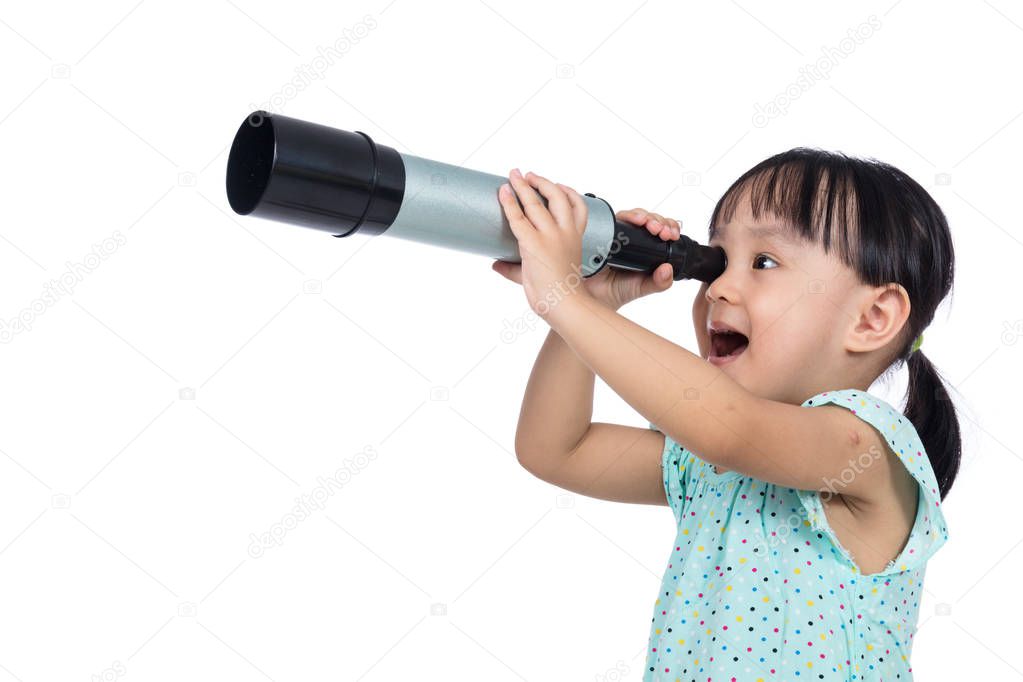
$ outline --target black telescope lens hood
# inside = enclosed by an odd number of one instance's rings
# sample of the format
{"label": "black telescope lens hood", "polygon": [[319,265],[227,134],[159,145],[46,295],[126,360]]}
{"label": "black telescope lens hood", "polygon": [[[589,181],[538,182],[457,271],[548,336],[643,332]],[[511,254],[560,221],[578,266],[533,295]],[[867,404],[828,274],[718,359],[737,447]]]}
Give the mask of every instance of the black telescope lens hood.
{"label": "black telescope lens hood", "polygon": [[337,236],[347,236],[359,230],[369,234],[381,234],[394,220],[402,203],[405,187],[405,169],[400,154],[392,148],[376,144],[366,133],[345,131],[263,111],[256,111],[249,115],[237,131],[228,157],[226,183],[229,203],[236,213],[290,223],[325,231]]}

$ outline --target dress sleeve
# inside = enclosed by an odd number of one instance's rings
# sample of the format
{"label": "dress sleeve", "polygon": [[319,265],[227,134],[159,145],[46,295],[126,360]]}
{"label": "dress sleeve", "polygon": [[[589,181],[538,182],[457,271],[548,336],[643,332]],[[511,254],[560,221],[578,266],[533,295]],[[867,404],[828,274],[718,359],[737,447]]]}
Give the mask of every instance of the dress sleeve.
{"label": "dress sleeve", "polygon": [[[896,455],[917,482],[919,491],[916,517],[907,542],[898,557],[879,573],[869,575],[888,575],[922,568],[926,562],[948,539],[947,523],[941,509],[939,488],[936,477],[917,431],[909,419],[882,399],[857,389],[846,389],[816,394],[801,405],[807,407],[835,404],[845,408],[877,429]],[[818,491],[798,490],[798,494],[813,528],[825,533],[844,558],[855,568],[848,553],[841,545],[826,518]]]}
{"label": "dress sleeve", "polygon": [[[688,478],[687,466],[689,462],[689,451],[682,447],[664,433],[665,442],[661,455],[661,465],[666,499],[673,512],[677,524],[681,524],[686,501],[687,478]],[[651,429],[658,430],[652,422],[648,422]]]}

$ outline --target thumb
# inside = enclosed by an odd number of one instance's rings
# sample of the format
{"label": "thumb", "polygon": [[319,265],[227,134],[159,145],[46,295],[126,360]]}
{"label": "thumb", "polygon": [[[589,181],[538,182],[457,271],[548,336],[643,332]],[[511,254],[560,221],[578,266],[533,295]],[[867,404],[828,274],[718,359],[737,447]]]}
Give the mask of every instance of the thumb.
{"label": "thumb", "polygon": [[511,281],[522,285],[521,270],[521,264],[508,262],[499,260],[495,260],[492,264],[492,269]]}
{"label": "thumb", "polygon": [[667,290],[673,285],[673,269],[670,263],[662,263],[653,272],[649,277],[645,278],[641,284],[641,294],[642,296]]}

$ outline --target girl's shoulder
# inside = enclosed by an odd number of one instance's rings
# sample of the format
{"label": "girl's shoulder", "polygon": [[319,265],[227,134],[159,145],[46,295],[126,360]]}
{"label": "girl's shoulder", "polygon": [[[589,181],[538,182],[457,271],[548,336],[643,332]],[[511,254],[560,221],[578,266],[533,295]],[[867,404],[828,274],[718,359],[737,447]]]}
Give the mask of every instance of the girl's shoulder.
{"label": "girl's shoulder", "polygon": [[940,493],[936,477],[923,444],[913,423],[900,411],[878,396],[859,389],[841,389],[827,391],[814,395],[801,404],[805,407],[814,407],[832,404],[844,407],[877,430],[894,453],[905,465],[909,472],[921,485],[929,507],[940,508]]}
{"label": "girl's shoulder", "polygon": [[[805,407],[816,407],[826,405],[837,405],[848,410],[875,428],[888,446],[917,484],[918,496],[916,516],[906,544],[899,555],[881,574],[895,573],[920,567],[944,544],[948,537],[947,524],[941,508],[939,487],[927,453],[914,425],[902,412],[878,396],[859,389],[842,389],[822,392],[809,398],[801,404]],[[797,491],[813,526],[828,533],[834,543],[841,547],[824,514],[820,491]],[[856,466],[868,466],[878,453],[865,452],[861,462],[850,462],[850,475],[855,475]]]}

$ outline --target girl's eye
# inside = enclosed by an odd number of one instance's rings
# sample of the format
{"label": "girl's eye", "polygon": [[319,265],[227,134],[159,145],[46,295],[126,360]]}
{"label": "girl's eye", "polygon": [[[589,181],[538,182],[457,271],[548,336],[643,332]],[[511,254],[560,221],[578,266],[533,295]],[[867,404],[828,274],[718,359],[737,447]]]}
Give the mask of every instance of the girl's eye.
{"label": "girl's eye", "polygon": [[757,269],[757,263],[762,262],[762,259],[766,259],[768,261],[775,264],[766,268],[758,268],[761,269],[771,269],[778,266],[777,262],[771,257],[765,254],[758,254],[754,259],[754,268]]}

